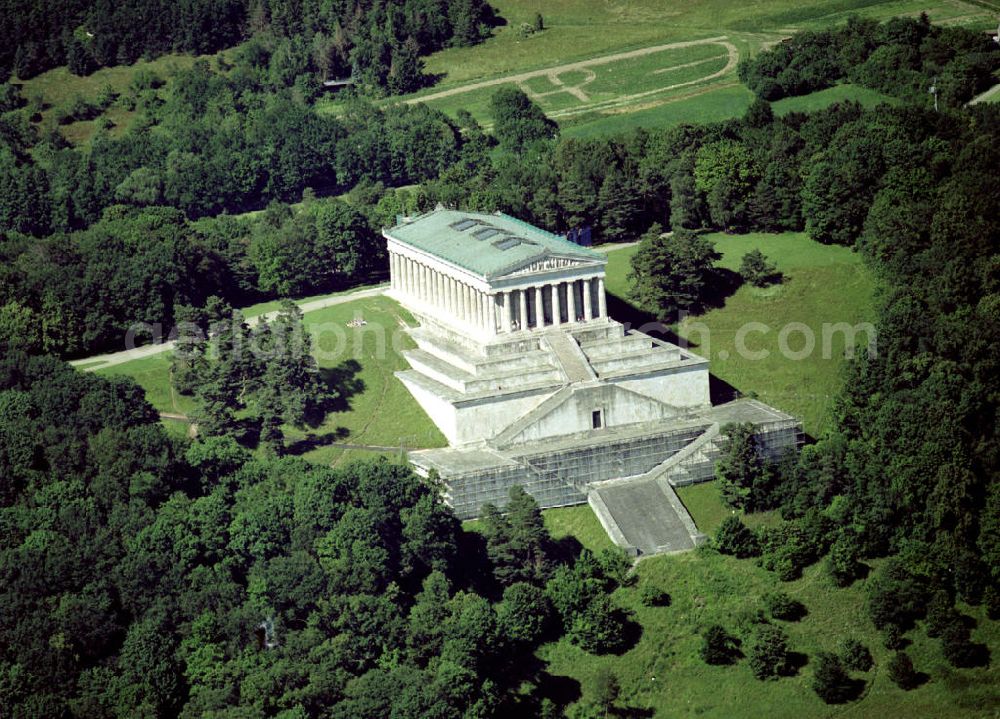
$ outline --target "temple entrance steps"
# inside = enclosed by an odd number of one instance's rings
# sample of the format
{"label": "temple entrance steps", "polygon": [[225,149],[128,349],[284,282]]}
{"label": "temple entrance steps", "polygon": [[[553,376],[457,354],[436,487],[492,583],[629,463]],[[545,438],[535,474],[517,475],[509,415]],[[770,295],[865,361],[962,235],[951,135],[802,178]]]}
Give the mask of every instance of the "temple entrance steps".
{"label": "temple entrance steps", "polygon": [[664,479],[673,486],[681,486],[711,479],[714,472],[714,464],[721,453],[721,443],[720,424],[714,423],[680,450],[659,464],[643,474],[629,477],[616,478],[589,484],[588,489],[598,488],[644,481]]}
{"label": "temple entrance steps", "polygon": [[673,488],[711,478],[715,462],[720,452],[720,424],[713,423],[701,434],[678,452],[644,474],[592,483],[586,487],[588,502],[613,541],[631,554],[637,555],[683,551],[693,548],[704,540]]}
{"label": "temple entrance steps", "polygon": [[633,556],[678,552],[692,549],[705,540],[669,483],[662,479],[645,479],[593,488],[588,494],[588,502],[612,541]]}
{"label": "temple entrance steps", "polygon": [[557,359],[570,383],[575,383],[596,380],[597,377],[586,356],[575,339],[567,332],[556,330],[548,332],[544,335],[544,341]]}

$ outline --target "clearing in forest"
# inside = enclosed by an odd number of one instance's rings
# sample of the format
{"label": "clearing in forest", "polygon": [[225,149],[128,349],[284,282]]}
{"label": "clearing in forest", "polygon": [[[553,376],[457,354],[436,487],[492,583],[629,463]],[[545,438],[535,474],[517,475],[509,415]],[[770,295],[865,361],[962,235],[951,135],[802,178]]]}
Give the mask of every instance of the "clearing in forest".
{"label": "clearing in forest", "polygon": [[711,82],[733,72],[740,57],[739,51],[726,35],[657,45],[480,81],[406,99],[408,103],[424,102],[447,112],[465,108],[480,120],[487,120],[489,99],[500,86],[517,86],[537,103],[551,118],[562,118],[597,111],[613,111],[619,108],[666,97],[677,91]]}

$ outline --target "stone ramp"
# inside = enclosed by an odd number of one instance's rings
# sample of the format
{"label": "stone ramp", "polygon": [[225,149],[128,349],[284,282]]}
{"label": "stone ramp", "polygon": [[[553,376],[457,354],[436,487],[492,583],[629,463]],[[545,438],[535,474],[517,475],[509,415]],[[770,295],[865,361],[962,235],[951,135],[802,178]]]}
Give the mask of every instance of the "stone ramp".
{"label": "stone ramp", "polygon": [[702,538],[683,505],[666,481],[649,479],[611,484],[590,490],[589,502],[609,535],[616,544],[641,555],[682,551],[694,548]]}
{"label": "stone ramp", "polygon": [[573,337],[564,331],[551,331],[545,334],[545,341],[560,364],[570,383],[584,382],[596,379],[596,376],[581,348]]}

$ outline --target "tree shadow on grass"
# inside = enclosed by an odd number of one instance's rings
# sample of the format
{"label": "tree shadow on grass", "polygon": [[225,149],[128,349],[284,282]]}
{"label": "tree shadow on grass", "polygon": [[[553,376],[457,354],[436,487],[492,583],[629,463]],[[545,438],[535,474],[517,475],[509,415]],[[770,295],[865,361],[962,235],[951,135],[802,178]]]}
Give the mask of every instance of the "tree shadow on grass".
{"label": "tree shadow on grass", "polygon": [[643,629],[641,625],[633,619],[630,613],[620,609],[614,612],[616,620],[621,624],[622,629],[621,634],[621,642],[612,650],[605,653],[607,654],[621,656],[635,647],[642,637]]}
{"label": "tree shadow on grass", "polygon": [[543,702],[550,702],[557,710],[557,715],[561,716],[569,705],[581,699],[582,693],[580,682],[570,677],[554,675],[547,671],[548,667],[547,663],[531,653],[524,653],[510,667],[510,671],[504,673],[507,686],[516,687],[526,682],[533,688],[527,693],[510,692],[502,707],[498,708],[497,716],[512,719],[540,715]]}
{"label": "tree shadow on grass", "polygon": [[303,438],[294,441],[287,445],[284,452],[289,455],[300,455],[317,448],[330,445],[339,440],[345,439],[349,436],[350,432],[346,427],[337,427],[334,431],[318,434],[309,431]]}
{"label": "tree shadow on grass", "polygon": [[799,652],[792,651],[787,654],[788,660],[786,668],[781,675],[789,677],[798,675],[802,669],[807,665],[809,660],[806,654]]}
{"label": "tree shadow on grass", "polygon": [[572,565],[581,552],[584,548],[577,538],[571,535],[567,535],[558,539],[551,540],[546,548],[546,555],[559,564]]}
{"label": "tree shadow on grass", "polygon": [[743,278],[738,272],[720,267],[715,267],[712,272],[702,299],[704,309],[718,309],[724,307],[727,299],[733,295],[743,285]]}
{"label": "tree shadow on grass", "polygon": [[351,409],[351,399],[365,389],[365,383],[358,376],[363,368],[356,359],[348,359],[332,368],[319,368],[320,380],[325,384],[331,397],[322,405],[321,410],[326,413],[347,411]]}
{"label": "tree shadow on grass", "polygon": [[608,714],[609,717],[616,717],[620,719],[646,719],[655,715],[655,710],[648,708],[625,706],[623,707],[617,706],[609,709]]}

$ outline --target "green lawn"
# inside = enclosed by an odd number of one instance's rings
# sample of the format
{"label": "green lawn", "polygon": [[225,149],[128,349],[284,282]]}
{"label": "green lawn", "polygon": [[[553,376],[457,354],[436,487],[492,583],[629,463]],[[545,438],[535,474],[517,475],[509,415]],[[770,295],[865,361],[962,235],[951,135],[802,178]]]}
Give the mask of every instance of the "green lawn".
{"label": "green lawn", "polygon": [[[448,48],[426,58],[426,69],[440,78],[435,85],[416,94],[417,98],[468,84],[667,43],[723,36],[737,48],[740,58],[754,55],[770,44],[798,30],[823,28],[857,14],[882,20],[897,15],[914,15],[926,11],[933,21],[985,29],[995,27],[995,14],[982,3],[959,0],[824,0],[802,4],[791,0],[765,0],[749,4],[718,0],[704,0],[694,3],[669,3],[658,0],[599,3],[577,0],[542,3],[537,0],[495,0],[493,4],[506,22],[485,43],[469,48]],[[563,92],[537,99],[545,111],[559,119],[566,135],[593,136],[635,127],[649,127],[724,119],[742,114],[749,101],[749,93],[739,85],[734,69],[717,78],[669,92],[616,103],[616,98],[711,75],[726,61],[657,73],[668,66],[701,59],[719,53],[720,45],[710,45],[680,49],[591,68],[597,77],[582,88],[592,103],[610,102],[588,110],[588,103]],[[431,105],[451,114],[463,107],[484,121],[489,99],[499,86],[493,86],[430,101]],[[873,105],[879,98],[865,89],[836,89],[788,102],[788,109],[812,109],[849,97]],[[532,21],[536,12],[543,14],[546,30],[526,38],[520,36],[519,25]],[[526,81],[527,89],[539,93],[554,89],[543,75]],[[565,86],[583,82],[580,70],[560,74]]]}
{"label": "green lawn", "polygon": [[[762,290],[743,285],[722,306],[687,320],[674,329],[688,340],[693,351],[710,359],[711,373],[744,394],[754,394],[765,402],[803,419],[806,432],[817,437],[827,425],[829,409],[840,385],[847,336],[833,326],[838,323],[855,324],[872,321],[873,280],[857,255],[847,248],[819,244],[800,233],[769,234],[755,233],[744,235],[710,234],[723,258],[719,265],[735,271],[743,254],[757,247],[776,263],[784,278],[782,284]],[[636,247],[610,251],[606,285],[609,293],[623,299],[628,289],[628,261]],[[800,359],[810,335],[815,342],[815,350]],[[737,342],[741,327],[745,332],[741,342],[745,352],[738,351]],[[859,344],[866,340],[867,333],[856,334]],[[612,304],[627,312],[631,310],[627,304]]]}
{"label": "green lawn", "polygon": [[780,116],[793,112],[813,112],[824,108],[837,102],[849,100],[857,102],[866,107],[873,107],[881,103],[900,104],[901,100],[877,91],[853,84],[846,83],[802,96],[786,98],[772,103],[772,108],[775,114]]}
{"label": "green lawn", "polygon": [[[326,377],[337,386],[353,385],[354,389],[343,398],[344,406],[328,415],[322,426],[306,431],[286,427],[286,438],[290,444],[299,443],[297,451],[307,458],[324,463],[338,463],[382,454],[398,460],[399,450],[375,452],[329,446],[331,442],[392,447],[420,448],[444,446],[447,442],[402,384],[392,374],[407,366],[399,351],[413,346],[401,323],[412,323],[412,318],[398,304],[382,296],[354,300],[304,314],[304,323],[313,336],[318,362]],[[169,380],[170,352],[97,370],[99,374],[131,375],[145,390],[147,398],[158,411],[190,414],[196,410],[196,401],[172,391]],[[346,322],[362,316],[368,323],[362,328],[348,328]],[[272,309],[266,305],[256,307],[255,312]]]}
{"label": "green lawn", "polygon": [[[641,0],[598,2],[587,0],[558,0],[554,2],[535,0],[493,0],[492,4],[507,23],[496,29],[493,37],[481,45],[467,48],[448,48],[426,58],[427,72],[444,75],[439,87],[447,87],[485,78],[551,66],[632,48],[673,41],[743,32],[750,33],[785,34],[793,28],[816,28],[845,19],[851,13],[880,18],[927,11],[933,21],[953,21],[959,19],[968,24],[995,25],[994,13],[980,5],[956,0],[934,0],[930,3],[914,0],[822,0],[806,3],[789,0],[763,0],[752,3],[737,3],[730,0],[703,0],[687,3]],[[524,40],[519,34],[520,23],[531,23],[539,11],[543,16],[547,29]]]}
{"label": "green lawn", "polygon": [[584,504],[575,506],[543,510],[543,517],[545,525],[553,539],[559,540],[568,537],[573,537],[585,548],[595,553],[605,549],[611,549],[615,547],[588,504]]}
{"label": "green lawn", "polygon": [[171,386],[170,379],[171,353],[164,352],[152,356],[104,368],[98,368],[94,373],[106,376],[121,375],[130,376],[145,390],[146,398],[157,411],[169,413],[188,414],[195,410],[196,404],[193,398],[178,394]]}
{"label": "green lawn", "polygon": [[[711,536],[726,517],[734,512],[723,501],[716,482],[712,481],[676,488],[677,493],[700,531]],[[778,511],[766,511],[742,516],[744,521],[750,527],[777,525],[781,520]]]}
{"label": "green lawn", "polygon": [[[891,653],[883,648],[864,611],[864,581],[846,589],[833,589],[820,564],[807,569],[801,579],[784,584],[750,560],[737,560],[705,549],[680,555],[652,557],[637,564],[638,583],[615,592],[618,604],[631,611],[642,630],[638,643],[621,656],[593,656],[563,640],[542,647],[539,652],[549,674],[566,680],[588,700],[594,696],[596,674],[603,666],[614,672],[621,684],[621,703],[637,710],[653,710],[654,717],[790,718],[841,716],[860,717],[995,717],[1000,701],[994,669],[954,670],[942,658],[938,640],[928,640],[920,631],[911,632],[912,645],[907,649],[917,669],[930,675],[930,682],[908,693],[898,689],[888,678],[884,669]],[[737,616],[762,606],[761,595],[781,590],[806,604],[808,615],[798,623],[779,622],[790,634],[792,649],[812,658],[818,650],[836,650],[840,637],[855,636],[870,648],[877,664],[870,672],[855,674],[868,684],[860,700],[837,708],[824,704],[811,689],[812,667],[807,663],[796,676],[768,682],[755,680],[745,660],[728,667],[708,666],[699,659],[700,631],[717,622],[735,633]],[[981,608],[962,607],[979,622],[973,638],[988,643],[995,657],[1000,645],[999,623],[986,620]],[[652,608],[641,606],[638,591],[649,581],[671,594],[671,606]]]}
{"label": "green lawn", "polygon": [[[148,70],[164,81],[169,81],[171,74],[177,70],[189,68],[198,59],[214,60],[215,56],[196,56],[176,54],[163,56],[151,61],[140,60],[133,65],[102,68],[85,77],[73,76],[66,67],[58,67],[22,82],[22,95],[27,98],[39,96],[43,99],[44,108],[41,114],[43,121],[50,120],[57,109],[68,106],[77,95],[94,103],[104,86],[109,85],[120,95],[127,91],[136,73],[141,70]],[[82,144],[90,141],[97,129],[97,120],[70,123],[60,129],[65,138],[75,144]],[[115,124],[111,134],[122,134],[135,114],[115,104],[102,113]]]}

